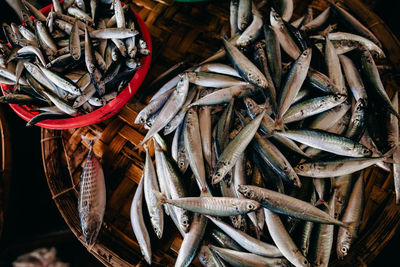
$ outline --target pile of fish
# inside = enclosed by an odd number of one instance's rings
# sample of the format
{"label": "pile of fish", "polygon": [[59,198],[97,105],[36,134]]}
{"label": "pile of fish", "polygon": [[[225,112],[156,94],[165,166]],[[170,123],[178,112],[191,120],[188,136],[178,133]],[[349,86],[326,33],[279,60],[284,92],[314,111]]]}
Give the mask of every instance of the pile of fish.
{"label": "pile of fish", "polygon": [[141,58],[149,54],[146,43],[140,36],[134,14],[128,5],[123,6],[120,0],[112,1],[108,0],[94,1],[74,0],[64,1],[61,5],[57,0],[53,0],[52,10],[45,16],[28,2],[23,2],[28,10],[23,12],[24,21],[22,25],[2,23],[2,27],[8,43],[0,42],[0,83],[11,85],[12,89],[4,91],[5,95],[0,98],[0,102],[4,103],[25,105],[29,106],[32,112],[39,112],[27,125],[32,125],[46,119],[65,118],[92,112],[115,98],[120,91],[124,89],[140,65]]}
{"label": "pile of fish", "polygon": [[[223,48],[202,63],[184,70],[172,69],[162,75],[163,84],[137,116],[135,122],[149,130],[142,141],[146,154],[143,175],[134,197],[131,210],[132,226],[145,260],[151,265],[151,235],[162,239],[165,222],[164,212],[170,217],[184,238],[174,266],[189,266],[196,254],[204,266],[327,266],[332,253],[343,260],[356,238],[363,212],[364,190],[364,169],[376,165],[389,172],[394,168],[395,188],[399,189],[398,112],[398,93],[390,100],[382,83],[377,62],[385,57],[380,43],[373,34],[346,10],[329,1],[326,9],[315,17],[310,7],[305,15],[292,21],[293,5],[292,0],[270,1],[264,6],[258,6],[248,0],[232,0],[230,7],[231,36],[229,40],[223,39]],[[154,141],[155,167],[147,148]],[[143,204],[149,212],[150,222],[143,215]]]}

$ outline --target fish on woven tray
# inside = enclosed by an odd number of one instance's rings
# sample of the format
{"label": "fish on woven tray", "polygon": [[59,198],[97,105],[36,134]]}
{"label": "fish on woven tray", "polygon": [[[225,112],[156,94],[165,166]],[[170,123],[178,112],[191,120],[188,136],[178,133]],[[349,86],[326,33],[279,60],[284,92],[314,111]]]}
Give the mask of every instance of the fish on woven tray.
{"label": "fish on woven tray", "polygon": [[[134,121],[149,130],[141,145],[154,138],[156,153],[157,178],[161,188],[151,192],[170,217],[183,237],[182,247],[179,251],[176,266],[188,266],[198,251],[199,260],[206,266],[222,266],[226,263],[235,266],[286,266],[290,263],[296,266],[328,266],[334,239],[338,240],[336,254],[343,259],[356,238],[362,212],[363,172],[353,175],[375,164],[390,171],[387,165],[394,152],[395,187],[398,187],[398,114],[397,93],[392,102],[385,91],[375,60],[381,60],[385,56],[379,42],[360,22],[349,13],[329,1],[328,8],[317,15],[309,7],[305,16],[290,22],[294,3],[290,0],[277,1],[263,8],[248,0],[232,0],[230,7],[231,39],[221,41],[224,47],[198,65],[191,66],[180,74],[170,70],[162,75],[164,82]],[[370,110],[389,114],[383,122],[367,120]],[[138,239],[146,260],[151,250],[139,233]],[[166,136],[174,132],[172,144],[163,140],[162,131]],[[387,136],[379,136],[378,127],[386,127]],[[203,234],[208,221],[212,231],[211,235]],[[270,20],[271,26],[262,26],[260,20]],[[145,228],[150,225],[145,217],[140,226]],[[182,225],[182,211],[186,212],[186,225]],[[145,171],[152,162],[146,159]],[[360,176],[355,184],[351,177]],[[273,243],[267,236],[266,225]],[[223,217],[221,221],[213,216]]]}
{"label": "fish on woven tray", "polygon": [[98,140],[99,136],[93,138],[82,136],[82,140],[89,146],[89,149],[85,164],[83,168],[81,176],[80,189],[78,199],[78,210],[82,231],[86,244],[90,247],[94,245],[102,224],[106,205],[106,189],[103,169],[93,150],[93,146],[96,140]]}
{"label": "fish on woven tray", "polygon": [[[2,40],[1,47],[0,82],[9,85],[15,88],[6,91],[7,96],[1,97],[0,102],[4,103],[25,105],[39,113],[26,125],[33,125],[43,120],[57,118],[67,118],[91,112],[114,99],[140,66],[140,61],[142,57],[149,55],[146,42],[142,40],[138,31],[134,14],[128,5],[122,6],[121,1],[116,0],[111,10],[109,1],[90,1],[90,8],[85,9],[84,1],[76,1],[63,5],[53,0],[53,8],[49,13],[47,17],[28,2],[24,2],[33,20],[27,20],[24,25],[17,26],[14,22],[11,26],[6,23],[2,24],[8,46]],[[41,107],[57,107],[43,112]]]}

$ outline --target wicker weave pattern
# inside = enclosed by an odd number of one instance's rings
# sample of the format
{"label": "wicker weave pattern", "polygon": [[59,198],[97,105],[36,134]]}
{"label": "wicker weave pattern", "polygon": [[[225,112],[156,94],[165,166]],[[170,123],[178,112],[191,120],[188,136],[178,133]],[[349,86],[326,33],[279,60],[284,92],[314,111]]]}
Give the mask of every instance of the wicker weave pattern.
{"label": "wicker weave pattern", "polygon": [[[105,218],[97,243],[89,250],[107,266],[124,266],[137,264],[143,261],[130,224],[130,206],[134,192],[141,177],[143,165],[143,154],[134,148],[143,137],[144,131],[132,123],[144,104],[135,100],[116,116],[98,125],[63,131],[42,129],[42,153],[46,176],[52,196],[66,222],[77,237],[83,243],[77,211],[77,197],[81,172],[88,149],[81,140],[81,135],[93,136],[101,132],[101,138],[95,143],[94,152],[100,158],[105,171],[107,191],[107,204]],[[140,90],[146,90],[146,86],[161,73],[180,61],[198,62],[215,52],[220,46],[220,38],[228,32],[229,1],[216,1],[212,3],[198,3],[186,4],[164,0],[137,0],[130,4],[144,20],[152,36],[153,49],[151,70]],[[339,262],[332,258],[332,266],[358,266],[369,263],[381,250],[394,234],[400,223],[400,212],[394,202],[393,194],[392,175],[372,168],[365,171],[367,200],[359,239],[343,262]],[[173,266],[181,241],[168,218],[163,239],[159,242],[151,232],[154,266]],[[381,31],[379,35],[395,68],[399,70],[400,47],[390,31],[376,16],[370,16],[367,25],[376,25],[370,28],[374,31]],[[296,1],[296,12],[302,13],[310,2],[317,11],[326,8],[326,1]],[[358,10],[369,10],[358,1],[341,1],[341,6],[350,9],[362,19],[363,15]],[[386,75],[384,80],[390,95],[396,86],[391,75]],[[195,260],[194,265],[201,266]]]}

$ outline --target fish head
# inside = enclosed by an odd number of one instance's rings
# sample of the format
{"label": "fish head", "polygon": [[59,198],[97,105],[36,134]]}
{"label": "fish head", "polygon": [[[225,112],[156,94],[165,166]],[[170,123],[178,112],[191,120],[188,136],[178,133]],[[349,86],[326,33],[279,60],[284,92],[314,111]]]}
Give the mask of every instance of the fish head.
{"label": "fish head", "polygon": [[336,94],[334,97],[335,101],[340,102],[344,102],[347,98],[347,96],[342,94]]}
{"label": "fish head", "polygon": [[246,205],[246,209],[249,211],[254,211],[260,208],[261,204],[259,202],[252,200],[251,200],[247,202]]}
{"label": "fish head", "polygon": [[371,150],[367,148],[363,148],[362,151],[363,156],[371,156],[372,155],[372,151]]}
{"label": "fish head", "polygon": [[277,12],[276,13],[275,9],[271,8],[270,17],[270,22],[272,27],[274,27],[279,25],[283,25],[282,19],[281,18]]}
{"label": "fish head", "polygon": [[97,238],[102,223],[102,219],[100,219],[100,216],[93,214],[87,214],[81,217],[82,234],[84,235],[85,243],[89,246],[93,245],[95,242]]}
{"label": "fish head", "polygon": [[337,253],[338,259],[343,260],[346,255],[348,254],[349,247],[349,243],[347,242],[341,242],[338,246]]}
{"label": "fish head", "polygon": [[184,214],[183,212],[180,218],[180,222],[182,229],[185,233],[189,231],[190,223],[190,221],[187,213],[185,210]]}
{"label": "fish head", "polygon": [[255,193],[252,189],[245,185],[238,185],[237,189],[238,191],[239,192],[244,196],[248,198],[253,199],[255,197]]}
{"label": "fish head", "polygon": [[227,172],[226,172],[224,168],[218,168],[216,172],[212,175],[211,180],[212,180],[212,184],[215,184],[221,181],[225,176]]}
{"label": "fish head", "polygon": [[302,174],[307,173],[311,168],[310,164],[305,163],[303,164],[299,164],[293,168],[296,173],[301,175]]}

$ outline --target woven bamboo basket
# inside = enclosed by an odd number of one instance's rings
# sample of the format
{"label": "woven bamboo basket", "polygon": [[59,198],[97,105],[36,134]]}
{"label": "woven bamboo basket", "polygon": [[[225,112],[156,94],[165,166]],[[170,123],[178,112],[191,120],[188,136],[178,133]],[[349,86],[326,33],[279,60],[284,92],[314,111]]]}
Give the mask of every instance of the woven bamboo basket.
{"label": "woven bamboo basket", "polygon": [[[62,131],[42,129],[42,157],[47,180],[53,198],[62,216],[76,237],[84,244],[77,211],[77,200],[81,172],[88,148],[81,140],[82,135],[92,136],[97,132],[102,132],[100,140],[95,143],[94,150],[97,156],[101,159],[106,178],[107,192],[107,206],[103,224],[96,244],[90,249],[91,253],[107,266],[128,266],[145,264],[132,230],[129,215],[131,202],[141,176],[144,159],[143,154],[133,149],[143,138],[144,131],[132,123],[146,101],[146,87],[152,80],[170,67],[181,61],[198,62],[215,52],[220,46],[220,37],[229,32],[229,1],[220,1],[192,4],[176,3],[172,0],[135,0],[131,5],[144,20],[151,34],[153,43],[152,67],[135,100],[113,118],[96,125]],[[388,174],[375,168],[370,168],[365,172],[366,188],[366,204],[359,237],[344,261],[338,261],[332,256],[331,266],[361,266],[370,263],[381,251],[399,228],[400,224],[400,209],[395,203],[393,189],[392,174]],[[400,73],[400,43],[382,20],[369,10],[367,6],[358,0],[342,1],[338,4],[350,11],[369,27],[382,42],[391,64],[396,72]],[[182,240],[175,230],[164,231],[165,236],[159,241],[152,235],[153,262],[155,266],[173,266],[178,251]],[[320,1],[295,1],[295,12],[300,15],[310,3],[317,11],[326,8],[326,1]],[[386,74],[383,79],[390,96],[395,86],[394,74]],[[169,218],[165,229],[175,229]],[[201,266],[196,259],[192,265]]]}
{"label": "woven bamboo basket", "polygon": [[7,120],[2,107],[0,107],[0,165],[1,163],[0,170],[0,237],[3,230],[3,224],[5,216],[6,211],[8,206],[8,200],[10,188],[11,178],[11,168],[12,158],[11,149],[10,134]]}

